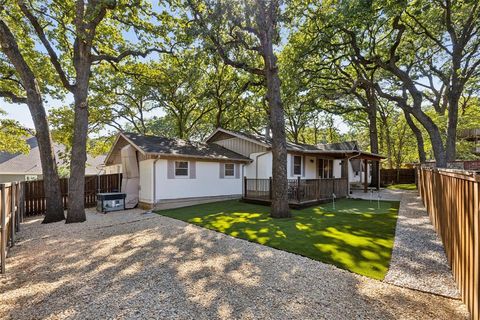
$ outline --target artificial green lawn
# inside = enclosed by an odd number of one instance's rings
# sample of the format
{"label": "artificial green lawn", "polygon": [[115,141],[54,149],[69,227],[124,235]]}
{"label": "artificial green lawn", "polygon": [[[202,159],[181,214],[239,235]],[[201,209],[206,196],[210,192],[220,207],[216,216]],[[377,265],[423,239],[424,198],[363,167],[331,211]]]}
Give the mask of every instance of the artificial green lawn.
{"label": "artificial green lawn", "polygon": [[395,184],[393,185],[387,186],[387,189],[396,190],[416,190],[417,188],[415,184]]}
{"label": "artificial green lawn", "polygon": [[269,216],[269,207],[260,205],[248,204],[235,200],[211,203],[182,208],[158,211],[159,214],[181,220],[233,236],[301,255],[320,261],[332,264],[346,270],[377,279],[383,279],[388,269],[393,245],[398,208],[398,202],[358,200],[348,199],[341,199],[336,202],[334,210],[331,203],[299,210],[292,210],[293,218],[283,219],[274,219]]}

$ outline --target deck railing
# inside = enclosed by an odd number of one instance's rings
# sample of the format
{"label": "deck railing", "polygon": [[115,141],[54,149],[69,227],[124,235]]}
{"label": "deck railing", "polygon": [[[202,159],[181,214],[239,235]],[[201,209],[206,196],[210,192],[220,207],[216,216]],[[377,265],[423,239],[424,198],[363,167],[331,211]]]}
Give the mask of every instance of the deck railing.
{"label": "deck railing", "polygon": [[[288,179],[288,197],[290,203],[305,203],[332,199],[334,194],[336,198],[347,197],[348,185],[346,178],[312,179],[304,179],[298,178],[296,179]],[[270,201],[272,198],[272,179],[256,179],[244,178],[243,198],[264,201]]]}

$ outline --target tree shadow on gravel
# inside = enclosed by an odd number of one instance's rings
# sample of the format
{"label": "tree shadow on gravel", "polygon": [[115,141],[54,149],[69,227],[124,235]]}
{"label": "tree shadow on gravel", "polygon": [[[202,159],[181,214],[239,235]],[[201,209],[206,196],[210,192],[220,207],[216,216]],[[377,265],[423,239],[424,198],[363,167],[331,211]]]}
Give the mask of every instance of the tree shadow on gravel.
{"label": "tree shadow on gravel", "polygon": [[168,218],[157,217],[153,219],[83,230],[59,224],[60,236],[41,239],[18,246],[13,253],[12,266],[5,280],[0,286],[0,318],[25,319],[57,318],[76,319],[130,318],[185,319],[277,318],[289,319],[352,318],[394,319],[406,314],[418,314],[433,318],[458,318],[460,314],[457,302],[393,287],[374,280],[364,278],[312,260],[223,235]]}

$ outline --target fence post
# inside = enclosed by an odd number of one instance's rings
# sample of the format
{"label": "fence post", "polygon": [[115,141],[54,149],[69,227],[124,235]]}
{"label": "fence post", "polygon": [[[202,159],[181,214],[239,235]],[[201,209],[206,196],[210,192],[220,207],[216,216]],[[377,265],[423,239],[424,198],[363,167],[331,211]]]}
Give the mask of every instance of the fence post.
{"label": "fence post", "polygon": [[0,221],[1,225],[0,248],[0,260],[1,266],[0,273],[3,274],[5,273],[6,249],[6,244],[7,238],[6,240],[7,235],[6,228],[6,207],[5,190],[5,186],[4,184],[0,184]]}
{"label": "fence post", "polygon": [[25,213],[26,209],[25,202],[25,192],[26,194],[25,187],[25,182],[20,182],[20,198],[19,200],[20,204],[20,208],[21,208],[19,216],[20,216],[20,222],[23,223],[24,221]]}
{"label": "fence post", "polygon": [[247,178],[248,177],[244,176],[244,187],[243,185],[244,189],[244,198],[247,198]]}
{"label": "fence post", "polygon": [[11,205],[10,210],[11,210],[10,215],[10,247],[13,247],[15,240],[15,227],[16,221],[15,217],[16,203],[16,187],[15,182],[11,182],[10,195],[11,193],[10,201]]}
{"label": "fence post", "polygon": [[272,177],[269,177],[269,200],[272,200]]}
{"label": "fence post", "polygon": [[480,316],[480,280],[479,276],[480,270],[480,252],[479,248],[480,242],[480,216],[480,181],[476,178],[473,186],[474,194],[474,210],[473,214],[474,218],[474,223],[473,227],[474,233],[474,242],[473,247],[475,248],[474,252],[473,263],[474,268],[473,273],[473,306],[471,306],[472,314],[472,319],[478,319]]}
{"label": "fence post", "polygon": [[297,200],[300,204],[301,198],[300,188],[301,182],[301,177],[299,177],[301,176],[297,177]]}

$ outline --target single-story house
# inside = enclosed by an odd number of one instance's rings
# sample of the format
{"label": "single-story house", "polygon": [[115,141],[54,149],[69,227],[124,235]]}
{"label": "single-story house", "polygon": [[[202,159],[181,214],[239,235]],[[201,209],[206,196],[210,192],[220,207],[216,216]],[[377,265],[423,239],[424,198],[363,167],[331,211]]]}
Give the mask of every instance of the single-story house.
{"label": "single-story house", "polygon": [[[28,137],[26,142],[30,149],[28,154],[0,152],[0,183],[15,181],[42,180],[42,170],[38,145],[36,137]],[[105,159],[105,155],[96,157],[87,156],[86,175],[95,175],[104,173],[103,163]],[[57,162],[59,166],[64,165],[64,162],[60,159],[59,155],[65,152],[65,147],[59,144],[54,144],[54,151],[57,157]]]}
{"label": "single-story house", "polygon": [[[122,165],[122,159],[132,159],[122,154],[122,150],[126,153],[128,148],[134,148],[136,159],[134,166],[138,167],[138,176],[130,166],[123,166],[125,184],[131,179],[138,179],[138,201],[141,206],[166,208],[225,199],[242,197],[247,200],[269,201],[271,187],[272,165],[271,139],[267,136],[232,131],[218,128],[203,142],[194,142],[154,136],[144,136],[132,133],[120,133],[105,161],[107,167]],[[288,142],[287,172],[289,180],[289,196],[293,203],[308,203],[334,197],[346,197],[352,187],[359,186],[365,189],[371,180],[371,161],[379,161],[384,158],[379,155],[361,151],[356,142],[312,145]],[[126,176],[125,169],[130,172]]]}
{"label": "single-story house", "polygon": [[[244,166],[251,162],[251,159],[217,144],[211,143],[194,142],[155,136],[144,136],[132,133],[119,133],[113,146],[106,158],[105,165],[109,166],[123,164],[123,173],[122,190],[125,191],[125,187],[131,179],[136,180],[138,177],[138,202],[141,207],[149,208],[154,207],[168,208],[241,197],[243,170]],[[133,147],[137,163],[125,165],[126,153]],[[136,165],[138,172],[134,169]],[[130,192],[135,189],[130,188]]]}

